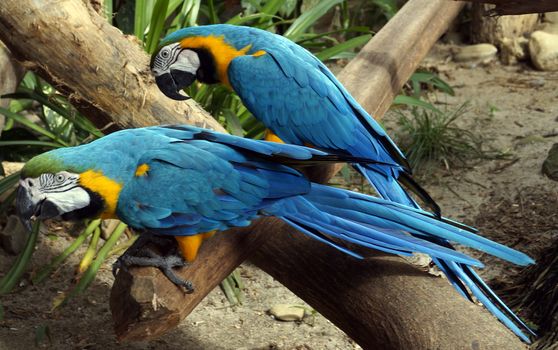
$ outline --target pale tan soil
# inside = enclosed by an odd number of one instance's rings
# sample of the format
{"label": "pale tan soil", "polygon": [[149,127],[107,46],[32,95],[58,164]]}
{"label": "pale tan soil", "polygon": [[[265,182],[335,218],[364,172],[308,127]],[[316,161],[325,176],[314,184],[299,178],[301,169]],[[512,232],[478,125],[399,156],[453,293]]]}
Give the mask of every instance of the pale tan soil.
{"label": "pale tan soil", "polygon": [[[178,328],[161,339],[150,343],[117,345],[112,330],[112,319],[107,305],[112,278],[108,264],[87,293],[54,313],[49,312],[53,298],[68,285],[73,266],[70,262],[43,285],[24,288],[1,299],[6,313],[0,325],[0,349],[28,349],[34,347],[36,328],[45,325],[50,329],[51,341],[45,340],[41,346],[56,349],[352,349],[359,348],[350,339],[321,316],[307,319],[301,323],[286,323],[273,320],[265,311],[278,303],[304,304],[271,278],[248,264],[241,266],[241,272],[247,288],[245,305],[231,308],[220,290],[213,291]],[[451,63],[443,63],[448,49],[442,48],[433,61],[443,76],[456,90],[456,96],[443,100],[450,109],[465,101],[471,101],[472,109],[459,121],[462,125],[479,134],[485,141],[486,146],[509,153],[509,158],[502,160],[485,160],[467,169],[436,170],[431,178],[422,181],[440,204],[447,216],[473,223],[483,203],[491,203],[483,211],[495,206],[494,197],[513,198],[507,205],[522,205],[512,200],[526,188],[546,194],[558,194],[558,184],[541,175],[541,165],[552,144],[558,141],[558,136],[543,137],[558,130],[558,73],[542,73],[518,66],[504,68],[498,64],[482,67],[461,67]],[[31,268],[36,269],[70,243],[67,237],[51,240],[42,236]],[[495,271],[508,270],[498,260],[484,260],[487,264],[487,277],[493,276]],[[0,268],[3,272],[7,270],[12,259],[1,253]],[[394,127],[395,114],[388,114],[386,121],[387,127]],[[533,229],[524,235],[541,234]],[[512,244],[522,241],[510,239],[505,242]],[[499,110],[491,113],[491,105]]]}

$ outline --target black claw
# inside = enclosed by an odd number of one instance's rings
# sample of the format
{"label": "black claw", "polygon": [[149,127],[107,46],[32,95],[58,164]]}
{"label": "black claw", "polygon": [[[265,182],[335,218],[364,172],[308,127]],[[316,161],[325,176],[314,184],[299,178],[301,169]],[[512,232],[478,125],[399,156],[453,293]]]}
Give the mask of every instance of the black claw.
{"label": "black claw", "polygon": [[[120,270],[127,271],[130,266],[147,266],[159,268],[168,279],[186,293],[192,293],[194,290],[192,282],[183,279],[176,275],[174,268],[187,266],[187,262],[180,255],[176,254],[176,243],[173,239],[169,239],[157,236],[147,235],[141,235],[127,251],[116,260],[112,267],[112,272],[115,277]],[[154,243],[160,247],[162,251],[173,251],[168,255],[162,255],[144,246],[148,243]],[[169,243],[173,243],[173,249],[169,249]]]}

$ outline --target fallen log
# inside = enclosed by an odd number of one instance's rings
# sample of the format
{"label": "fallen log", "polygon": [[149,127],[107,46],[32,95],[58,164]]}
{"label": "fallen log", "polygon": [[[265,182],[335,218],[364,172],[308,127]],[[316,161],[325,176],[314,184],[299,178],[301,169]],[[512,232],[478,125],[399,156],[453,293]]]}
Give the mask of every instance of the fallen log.
{"label": "fallen log", "polygon": [[[341,256],[320,243],[306,240],[302,235],[274,219],[264,219],[245,229],[232,230],[221,234],[204,245],[196,262],[178,273],[184,278],[192,280],[196,286],[196,293],[186,295],[176,288],[156,269],[136,268],[127,273],[120,272],[113,287],[111,299],[115,329],[120,340],[143,340],[157,337],[180,322],[207,293],[265,241],[267,245],[255,255],[255,261],[298,294],[308,297],[308,301],[364,346],[380,344],[386,348],[398,348],[405,344],[407,348],[458,348],[462,347],[510,349],[523,348],[521,343],[484,310],[466,302],[443,280],[433,278],[401,262],[398,258],[379,256],[363,262]],[[80,110],[100,126],[113,122],[122,127],[181,122],[219,128],[212,119],[195,105],[169,101],[157,91],[147,70],[148,58],[139,47],[105,22],[88,3],[77,0],[56,1],[4,0],[0,2],[0,36],[27,68],[36,70],[60,89],[70,94]],[[382,77],[383,83],[372,84],[368,81],[342,80],[352,92],[372,87],[365,96],[378,95],[378,105],[366,101],[357,93],[357,98],[372,111],[385,111],[391,102],[390,94],[397,92],[417,66],[421,59],[460,10],[463,4],[440,0],[411,0],[359,55],[361,68],[357,60],[346,68],[371,77]],[[353,288],[359,291],[348,299],[342,297]],[[393,292],[399,302],[391,303],[386,301]],[[331,313],[340,303],[342,308],[337,317]],[[334,278],[323,286],[324,275],[329,275]],[[375,282],[375,289],[357,288]],[[300,255],[300,263],[293,263],[292,255]],[[384,53],[373,60],[375,50]],[[320,259],[310,259],[314,251]],[[273,242],[278,250],[269,249]],[[370,69],[362,70],[370,62]],[[310,287],[314,296],[308,295]]]}
{"label": "fallen log", "polygon": [[494,16],[509,15],[517,15],[533,13],[541,13],[558,11],[558,2],[555,0],[535,0],[537,1],[529,0],[466,0],[473,3],[490,4],[495,5],[495,7],[486,11],[486,15]]}

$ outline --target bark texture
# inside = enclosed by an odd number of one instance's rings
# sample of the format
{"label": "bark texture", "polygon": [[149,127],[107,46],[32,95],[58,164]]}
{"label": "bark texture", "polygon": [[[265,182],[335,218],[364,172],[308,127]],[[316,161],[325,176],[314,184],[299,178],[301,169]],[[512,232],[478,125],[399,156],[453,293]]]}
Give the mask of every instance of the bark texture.
{"label": "bark texture", "polygon": [[[14,60],[10,52],[2,42],[0,42],[0,96],[14,92],[23,76],[24,71],[20,65]],[[7,108],[9,105],[9,99],[0,99],[0,107]],[[4,115],[0,115],[0,135],[4,127],[5,119]]]}
{"label": "bark texture", "polygon": [[[194,308],[203,297],[248,256],[256,251],[255,262],[306,300],[367,348],[377,345],[384,348],[441,349],[466,348],[521,349],[523,345],[483,309],[465,301],[443,280],[430,277],[394,257],[378,256],[366,261],[358,261],[311,240],[275,219],[265,219],[257,222],[247,229],[232,230],[218,235],[203,246],[197,261],[178,272],[181,276],[194,282],[197,290],[192,294],[185,295],[168,281],[158,270],[150,268],[131,269],[129,273],[119,273],[112,290],[111,303],[117,336],[121,340],[144,340],[156,337],[173,327]],[[35,69],[61,89],[71,94],[78,107],[100,126],[113,121],[120,127],[134,127],[152,124],[181,122],[219,128],[211,118],[194,104],[169,101],[157,90],[147,69],[148,59],[135,42],[126,38],[95,12],[89,3],[76,0],[53,1],[3,0],[0,4],[0,36],[27,68]],[[342,74],[341,79],[370,112],[380,115],[387,109],[393,96],[401,87],[433,44],[460,10],[463,4],[444,0],[411,0],[397,15],[364,49]]]}
{"label": "bark texture", "polygon": [[159,124],[185,123],[220,130],[224,130],[217,122],[191,100],[185,103],[168,99],[158,90],[149,71],[149,57],[142,49],[134,37],[126,37],[97,13],[88,1],[74,0],[44,0],[40,1],[24,0],[1,0],[0,5],[0,38],[25,68],[36,71],[63,92],[67,93],[76,107],[85,115],[101,128],[113,123],[120,128],[127,128]]}

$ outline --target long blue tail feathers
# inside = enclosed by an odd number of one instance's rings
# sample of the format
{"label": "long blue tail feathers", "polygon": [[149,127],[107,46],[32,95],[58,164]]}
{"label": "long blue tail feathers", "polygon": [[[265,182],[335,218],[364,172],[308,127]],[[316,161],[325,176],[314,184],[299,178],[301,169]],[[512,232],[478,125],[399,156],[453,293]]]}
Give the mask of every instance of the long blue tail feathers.
{"label": "long blue tail feathers", "polygon": [[535,262],[525,254],[477,235],[475,230],[464,225],[421,210],[409,196],[410,202],[403,196],[397,196],[404,204],[393,203],[396,198],[382,199],[340,189],[316,184],[312,184],[312,191],[303,197],[296,197],[283,201],[268,213],[280,217],[294,227],[306,234],[357,258],[361,256],[334,242],[328,236],[340,239],[366,247],[400,255],[410,255],[414,252],[427,253],[461,295],[471,300],[469,291],[493,314],[525,342],[530,342],[525,332],[535,335],[504,303],[482,280],[471,266],[483,267],[482,263],[453,249],[449,242],[456,242],[488,253],[519,265],[527,265]]}

